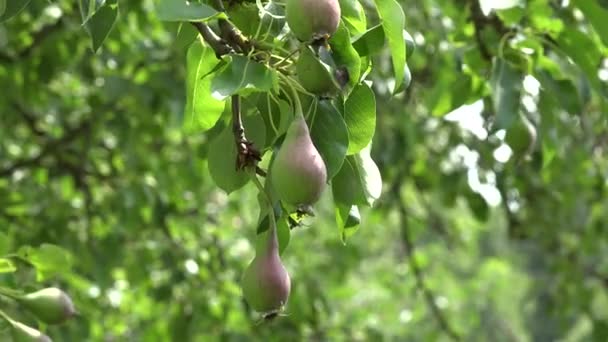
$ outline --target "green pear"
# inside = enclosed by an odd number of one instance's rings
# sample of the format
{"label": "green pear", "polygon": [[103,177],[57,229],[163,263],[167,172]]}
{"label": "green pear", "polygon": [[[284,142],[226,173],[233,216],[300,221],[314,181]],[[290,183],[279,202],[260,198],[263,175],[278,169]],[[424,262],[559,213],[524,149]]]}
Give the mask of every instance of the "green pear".
{"label": "green pear", "polygon": [[41,321],[48,324],[57,324],[61,323],[75,315],[76,311],[70,297],[63,291],[57,288],[51,287],[21,296],[16,299],[21,305],[37,317]]}
{"label": "green pear", "polygon": [[325,164],[321,156],[311,140],[310,133],[304,118],[300,113],[289,126],[283,142],[276,155],[271,167],[269,176],[273,187],[279,199],[284,202],[296,206],[311,205],[317,202],[326,186],[327,178],[327,172]]}
{"label": "green pear", "polygon": [[298,39],[306,42],[329,37],[335,33],[339,25],[341,13],[340,5],[338,0],[287,0],[286,5],[286,16],[287,22],[291,30]]}
{"label": "green pear", "polygon": [[283,308],[287,301],[289,296],[291,285],[290,278],[288,273],[283,265],[279,255],[278,241],[276,227],[271,226],[266,232],[266,236],[258,235],[258,237],[264,239],[256,250],[256,255],[247,268],[244,273],[241,281],[243,294],[248,304],[256,311],[263,313],[277,313]]}

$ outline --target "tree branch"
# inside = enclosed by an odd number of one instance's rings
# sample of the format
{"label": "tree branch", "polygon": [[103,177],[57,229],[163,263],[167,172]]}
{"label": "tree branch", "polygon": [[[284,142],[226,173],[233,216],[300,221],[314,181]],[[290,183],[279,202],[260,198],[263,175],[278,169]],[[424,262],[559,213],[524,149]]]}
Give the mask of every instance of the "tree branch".
{"label": "tree branch", "polygon": [[400,234],[406,250],[409,266],[412,270],[416,280],[416,286],[422,292],[427,304],[436,320],[443,331],[447,335],[454,341],[461,341],[460,335],[453,330],[447,319],[437,305],[435,299],[435,294],[426,284],[423,272],[415,257],[415,246],[411,238],[408,221],[409,213],[404,203],[401,193],[403,181],[407,175],[407,163],[406,166],[400,168],[390,189],[392,200],[397,206],[400,217]]}
{"label": "tree branch", "polygon": [[400,195],[398,196],[398,208],[400,213],[401,237],[405,245],[406,253],[408,257],[409,265],[413,272],[416,279],[417,288],[422,292],[427,303],[433,315],[443,331],[454,341],[460,341],[461,337],[454,331],[436,303],[435,299],[435,295],[431,289],[426,284],[422,270],[415,257],[415,248],[410,236],[409,227],[407,220],[408,213],[406,208]]}
{"label": "tree branch", "polygon": [[199,32],[203,38],[215,52],[218,59],[222,56],[229,53],[233,52],[233,49],[228,45],[207,25],[203,23],[199,22],[190,22]]}
{"label": "tree branch", "polygon": [[232,107],[232,129],[237,149],[236,169],[239,170],[249,167],[256,167],[256,173],[257,171],[257,164],[261,159],[261,153],[253,146],[253,142],[247,140],[242,120],[240,97],[239,95],[233,95],[231,99]]}

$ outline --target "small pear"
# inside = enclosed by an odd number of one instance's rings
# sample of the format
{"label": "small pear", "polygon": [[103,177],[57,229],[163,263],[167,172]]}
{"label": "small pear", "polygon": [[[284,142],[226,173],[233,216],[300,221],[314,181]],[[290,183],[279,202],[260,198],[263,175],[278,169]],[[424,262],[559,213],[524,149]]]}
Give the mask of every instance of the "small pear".
{"label": "small pear", "polygon": [[242,288],[244,297],[250,306],[256,311],[270,314],[279,312],[283,308],[287,301],[289,296],[291,286],[290,277],[282,263],[279,255],[278,240],[275,226],[267,230],[264,242],[256,252],[256,255],[245,271],[242,280]]}
{"label": "small pear", "polygon": [[273,187],[280,200],[296,206],[305,205],[311,205],[317,202],[326,186],[327,178],[326,166],[321,156],[311,140],[310,133],[304,118],[301,114],[296,116],[288,129],[284,140],[272,164],[269,176]]}
{"label": "small pear", "polygon": [[338,0],[287,0],[286,5],[286,16],[287,22],[291,30],[298,39],[305,42],[329,37],[335,33],[339,25],[341,13],[340,5]]}
{"label": "small pear", "polygon": [[21,305],[37,317],[41,321],[48,324],[59,324],[74,316],[76,313],[72,300],[64,291],[54,287],[50,287],[15,298]]}

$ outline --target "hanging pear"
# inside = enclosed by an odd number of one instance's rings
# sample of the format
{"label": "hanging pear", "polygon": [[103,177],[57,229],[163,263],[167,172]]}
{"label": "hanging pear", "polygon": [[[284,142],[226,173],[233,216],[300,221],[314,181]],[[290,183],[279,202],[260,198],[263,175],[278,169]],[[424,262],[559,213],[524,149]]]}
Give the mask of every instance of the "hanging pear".
{"label": "hanging pear", "polygon": [[327,178],[327,172],[325,164],[321,156],[311,140],[310,133],[304,118],[301,114],[296,116],[288,129],[284,140],[272,164],[269,176],[273,187],[280,200],[296,206],[311,205],[317,202],[326,186]]}
{"label": "hanging pear", "polygon": [[263,313],[271,314],[279,312],[287,302],[289,295],[291,286],[290,277],[282,263],[279,254],[278,241],[276,227],[272,226],[267,230],[264,243],[260,244],[256,251],[256,255],[245,271],[242,280],[242,288],[244,297],[250,306],[256,311]]}
{"label": "hanging pear", "polygon": [[61,323],[75,315],[76,313],[72,300],[64,291],[54,287],[50,287],[15,298],[21,305],[37,317],[41,321],[47,324],[57,324]]}
{"label": "hanging pear", "polygon": [[291,30],[298,39],[305,42],[329,37],[335,33],[339,25],[341,13],[340,5],[338,0],[287,0],[286,5],[286,16],[287,22]]}

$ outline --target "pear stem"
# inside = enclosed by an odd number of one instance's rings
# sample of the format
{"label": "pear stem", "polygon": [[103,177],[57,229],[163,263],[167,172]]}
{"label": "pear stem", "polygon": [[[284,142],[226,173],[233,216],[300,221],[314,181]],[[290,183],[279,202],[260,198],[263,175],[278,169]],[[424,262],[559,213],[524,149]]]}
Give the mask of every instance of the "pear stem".
{"label": "pear stem", "polygon": [[269,252],[273,250],[278,250],[278,241],[276,229],[277,224],[274,212],[274,209],[271,198],[257,177],[255,173],[251,173],[250,176],[253,182],[256,186],[258,188],[259,192],[263,194],[267,202],[268,207],[269,211],[269,221],[270,223],[269,234],[267,242],[267,248]]}
{"label": "pear stem", "polygon": [[303,117],[303,112],[301,103],[298,95],[296,90],[295,89],[292,84],[292,81],[286,76],[279,73],[279,76],[283,78],[285,83],[290,90],[291,91],[293,100],[295,105],[295,116],[297,119],[299,115]]}

